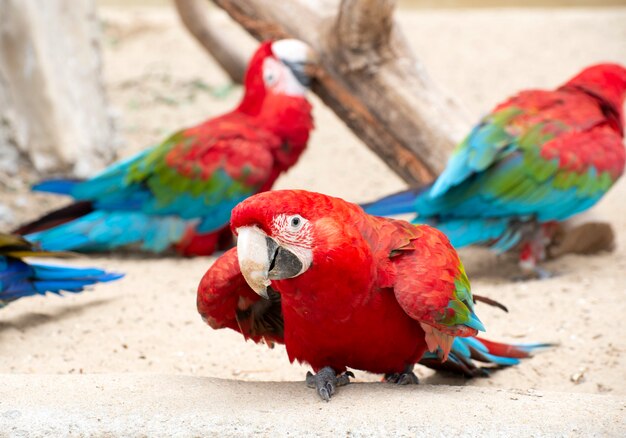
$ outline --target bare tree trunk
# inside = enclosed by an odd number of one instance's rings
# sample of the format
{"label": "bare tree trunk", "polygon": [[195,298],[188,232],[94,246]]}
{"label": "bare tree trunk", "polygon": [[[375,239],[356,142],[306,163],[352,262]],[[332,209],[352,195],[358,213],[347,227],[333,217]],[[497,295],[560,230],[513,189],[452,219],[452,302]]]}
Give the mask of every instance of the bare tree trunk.
{"label": "bare tree trunk", "polygon": [[0,171],[13,173],[22,165],[30,166],[41,173],[61,172],[84,176],[104,166],[114,158],[114,135],[112,121],[108,110],[101,78],[101,63],[99,47],[99,26],[93,0],[0,0]]}
{"label": "bare tree trunk", "polygon": [[435,86],[415,58],[392,16],[395,0],[310,0],[273,1],[269,0],[212,0],[258,39],[294,37],[309,43],[319,53],[321,61],[314,90],[365,143],[408,183],[417,184],[430,181],[444,168],[449,152],[466,131],[468,124],[459,106]]}
{"label": "bare tree trunk", "polygon": [[238,52],[236,47],[231,44],[219,33],[215,31],[204,9],[205,4],[205,0],[174,0],[179,15],[183,23],[190,32],[198,41],[219,63],[234,82],[239,83],[243,83],[247,60],[243,53]]}

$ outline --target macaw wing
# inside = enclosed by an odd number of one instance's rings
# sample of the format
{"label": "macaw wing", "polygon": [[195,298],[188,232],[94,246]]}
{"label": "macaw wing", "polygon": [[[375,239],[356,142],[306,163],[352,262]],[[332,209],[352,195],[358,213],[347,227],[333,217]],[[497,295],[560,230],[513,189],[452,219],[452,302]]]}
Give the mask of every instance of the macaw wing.
{"label": "macaw wing", "polygon": [[500,105],[480,122],[457,148],[451,157],[446,168],[434,184],[429,195],[433,198],[439,197],[461,183],[466,183],[474,176],[482,173],[516,151],[539,151],[545,143],[562,134],[575,131],[582,132],[600,125],[606,121],[606,117],[593,99],[588,96],[560,91],[529,90],[521,93]]}
{"label": "macaw wing", "polygon": [[284,327],[280,299],[280,295],[268,289],[270,300],[264,299],[254,292],[247,284],[240,271],[237,256],[237,248],[232,248],[217,259],[201,280],[198,290],[197,303],[198,310],[204,321],[214,329],[229,328],[242,334],[247,339],[252,339],[255,343],[264,342],[271,347],[276,343],[284,343]]}
{"label": "macaw wing", "polygon": [[443,196],[418,203],[418,211],[428,218],[431,214],[447,220],[457,218],[487,218],[532,216],[540,221],[563,220],[588,208],[599,200],[622,174],[625,160],[625,155],[621,137],[610,128],[601,126],[584,132],[569,132],[543,143],[541,148],[527,148],[523,151],[516,151],[463,184],[452,188]]}
{"label": "macaw wing", "polygon": [[392,286],[397,300],[404,311],[412,318],[420,322],[426,334],[426,339],[430,352],[441,348],[445,360],[449,353],[455,336],[467,337],[476,335],[477,331],[484,331],[484,327],[474,312],[474,304],[468,279],[458,255],[443,233],[427,225],[416,226],[415,235],[408,245],[394,250],[389,257],[395,269],[395,278]]}
{"label": "macaw wing", "polygon": [[115,164],[96,177],[74,185],[71,193],[76,199],[93,201],[96,209],[112,211],[118,210],[139,211],[148,215],[173,215],[186,219],[201,219],[198,232],[209,232],[222,226],[228,222],[231,209],[240,201],[260,190],[268,181],[273,171],[273,160],[270,150],[279,140],[271,134],[236,124],[226,125],[222,122],[209,129],[193,128],[173,135],[160,145],[142,152],[127,160]]}
{"label": "macaw wing", "polygon": [[483,118],[479,124],[474,127],[470,133],[457,147],[450,158],[445,169],[435,182],[429,193],[432,198],[437,197],[466,180],[474,174],[482,172],[513,149],[516,138],[507,128],[518,115],[522,114],[523,110],[513,106],[490,114]]}

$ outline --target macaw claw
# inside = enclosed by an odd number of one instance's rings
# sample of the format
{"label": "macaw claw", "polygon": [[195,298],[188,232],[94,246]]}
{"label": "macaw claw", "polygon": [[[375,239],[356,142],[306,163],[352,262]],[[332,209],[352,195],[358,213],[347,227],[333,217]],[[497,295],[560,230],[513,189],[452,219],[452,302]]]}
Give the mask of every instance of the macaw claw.
{"label": "macaw claw", "polygon": [[310,373],[312,372],[307,372],[306,379],[306,383],[308,387],[316,389],[318,394],[322,400],[328,402],[335,393],[337,387],[344,386],[350,383],[350,377],[354,378],[354,374],[350,371],[347,371],[340,375],[337,375],[334,369],[330,367],[324,367],[315,374]]}
{"label": "macaw claw", "polygon": [[413,371],[413,366],[409,366],[404,372],[400,373],[386,373],[384,376],[384,382],[401,385],[419,384],[419,380]]}

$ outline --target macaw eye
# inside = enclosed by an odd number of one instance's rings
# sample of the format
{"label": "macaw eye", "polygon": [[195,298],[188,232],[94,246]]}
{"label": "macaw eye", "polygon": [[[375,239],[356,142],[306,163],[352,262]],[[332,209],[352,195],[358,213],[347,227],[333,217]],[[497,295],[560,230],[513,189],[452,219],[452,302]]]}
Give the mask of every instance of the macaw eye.
{"label": "macaw eye", "polygon": [[271,72],[267,72],[264,77],[264,81],[265,81],[267,85],[273,85],[274,81],[275,83],[276,78],[273,72],[269,71]]}
{"label": "macaw eye", "polygon": [[298,215],[294,215],[289,218],[289,225],[292,230],[299,230],[304,222],[304,221],[302,217]]}
{"label": "macaw eye", "polygon": [[278,74],[276,70],[276,65],[272,62],[267,62],[264,64],[263,75],[263,80],[267,86],[272,86],[276,83],[278,78]]}

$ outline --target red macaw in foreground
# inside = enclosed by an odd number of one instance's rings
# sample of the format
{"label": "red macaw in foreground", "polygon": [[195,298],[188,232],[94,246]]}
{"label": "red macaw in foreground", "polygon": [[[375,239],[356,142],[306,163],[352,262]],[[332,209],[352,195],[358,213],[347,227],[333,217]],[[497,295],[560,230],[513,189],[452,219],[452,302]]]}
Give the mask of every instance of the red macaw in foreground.
{"label": "red macaw in foreground", "polygon": [[473,337],[485,328],[474,312],[474,301],[462,263],[445,235],[432,227],[368,215],[358,206],[333,197],[299,190],[265,192],[245,200],[232,211],[231,227],[238,235],[237,247],[222,255],[207,272],[199,285],[197,301],[198,309],[204,320],[213,328],[229,327],[258,342],[285,343],[290,360],[309,363],[317,374],[307,376],[307,385],[315,387],[322,399],[328,400],[338,386],[348,383],[351,368],[384,374],[386,381],[402,384],[418,383],[412,367],[419,362],[437,368],[446,368],[470,376],[485,373],[471,359],[494,363],[501,366],[513,364],[539,346],[513,346],[494,343]]}
{"label": "red macaw in foreground", "polygon": [[444,232],[456,248],[476,244],[489,246],[498,252],[520,250],[520,265],[527,275],[545,277],[550,275],[537,265],[545,258],[561,222],[590,208],[599,201],[623,173],[626,159],[623,141],[624,119],[622,108],[626,94],[626,68],[616,64],[599,64],[587,68],[555,90],[529,90],[521,92],[500,104],[479,122],[454,152],[445,169],[433,184],[388,196],[364,206],[368,213],[383,216],[417,212],[416,222],[431,224]]}
{"label": "red macaw in foreground", "polygon": [[239,105],[232,111],[171,135],[162,143],[114,164],[95,177],[85,181],[60,180],[46,181],[36,186],[36,190],[68,195],[77,200],[74,204],[51,213],[16,230],[47,250],[104,251],[128,245],[139,244],[142,249],[158,253],[173,247],[183,255],[209,255],[224,240],[233,240],[228,225],[231,209],[248,196],[270,189],[280,174],[292,167],[305,149],[313,125],[310,105],[305,96],[310,81],[304,65],[312,61],[312,50],[302,41],[288,39],[262,43],[250,61],[245,78],[245,93]]}

